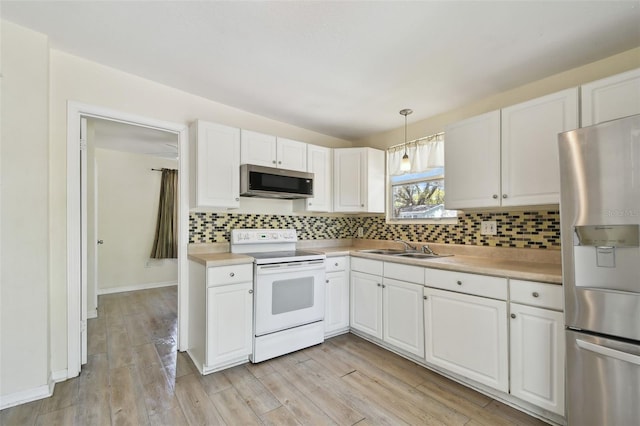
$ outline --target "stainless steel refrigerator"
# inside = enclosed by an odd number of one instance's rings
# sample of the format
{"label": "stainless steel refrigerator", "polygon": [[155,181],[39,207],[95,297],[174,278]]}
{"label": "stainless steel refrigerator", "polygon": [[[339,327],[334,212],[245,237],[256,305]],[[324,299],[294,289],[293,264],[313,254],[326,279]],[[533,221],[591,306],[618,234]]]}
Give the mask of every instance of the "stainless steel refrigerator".
{"label": "stainless steel refrigerator", "polygon": [[606,425],[619,426],[640,425],[640,153],[640,115],[629,117],[559,134],[559,153],[561,176],[561,230],[566,336],[566,359],[567,381],[566,394],[567,418],[569,426]]}

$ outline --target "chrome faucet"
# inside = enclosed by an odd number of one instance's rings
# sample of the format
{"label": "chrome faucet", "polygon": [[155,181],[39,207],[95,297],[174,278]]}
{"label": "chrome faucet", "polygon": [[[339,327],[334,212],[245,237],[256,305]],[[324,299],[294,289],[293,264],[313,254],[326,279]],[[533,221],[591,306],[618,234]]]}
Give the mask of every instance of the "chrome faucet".
{"label": "chrome faucet", "polygon": [[422,246],[422,252],[427,254],[434,255],[438,255],[428,246],[430,245],[426,244]]}
{"label": "chrome faucet", "polygon": [[405,249],[405,251],[413,250],[414,252],[416,249],[416,247],[405,241],[401,239],[396,239],[395,242],[398,242],[403,244]]}

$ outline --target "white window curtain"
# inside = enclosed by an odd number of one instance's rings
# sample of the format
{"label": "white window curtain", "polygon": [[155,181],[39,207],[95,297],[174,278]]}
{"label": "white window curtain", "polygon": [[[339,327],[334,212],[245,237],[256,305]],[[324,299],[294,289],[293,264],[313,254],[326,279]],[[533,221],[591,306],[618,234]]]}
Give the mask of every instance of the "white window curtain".
{"label": "white window curtain", "polygon": [[406,143],[406,151],[411,163],[411,167],[409,171],[405,171],[401,170],[401,161],[405,152],[405,148],[404,144],[387,149],[388,171],[390,176],[397,176],[405,174],[422,173],[426,172],[432,169],[444,167],[444,139],[443,134],[438,134],[414,141]]}

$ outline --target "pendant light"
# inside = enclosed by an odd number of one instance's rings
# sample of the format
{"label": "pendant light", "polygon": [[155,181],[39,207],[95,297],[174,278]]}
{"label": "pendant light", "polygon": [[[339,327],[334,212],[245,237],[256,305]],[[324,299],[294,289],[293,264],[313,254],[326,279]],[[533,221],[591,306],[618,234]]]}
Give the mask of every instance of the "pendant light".
{"label": "pendant light", "polygon": [[405,117],[404,136],[404,154],[401,161],[400,169],[405,172],[411,170],[411,163],[409,157],[407,153],[407,116],[413,112],[411,109],[402,109],[399,113]]}

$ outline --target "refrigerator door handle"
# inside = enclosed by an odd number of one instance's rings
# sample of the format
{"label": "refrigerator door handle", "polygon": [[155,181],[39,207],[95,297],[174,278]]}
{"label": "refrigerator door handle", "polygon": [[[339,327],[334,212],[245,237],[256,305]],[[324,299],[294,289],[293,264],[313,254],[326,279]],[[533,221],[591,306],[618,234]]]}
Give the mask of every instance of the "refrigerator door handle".
{"label": "refrigerator door handle", "polygon": [[640,365],[640,356],[635,355],[624,352],[606,347],[582,340],[576,338],[576,343],[580,348],[594,352],[602,355],[638,365]]}

